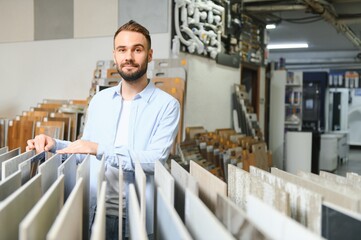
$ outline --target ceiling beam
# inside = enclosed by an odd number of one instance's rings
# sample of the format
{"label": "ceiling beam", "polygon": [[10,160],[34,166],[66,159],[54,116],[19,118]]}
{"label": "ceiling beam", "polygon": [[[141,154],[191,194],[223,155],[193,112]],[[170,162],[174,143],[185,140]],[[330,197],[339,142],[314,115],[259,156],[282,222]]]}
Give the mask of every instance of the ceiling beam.
{"label": "ceiling beam", "polygon": [[245,10],[249,12],[266,12],[283,11],[290,11],[301,10],[305,10],[308,8],[304,5],[267,5],[263,6],[251,6],[245,7]]}

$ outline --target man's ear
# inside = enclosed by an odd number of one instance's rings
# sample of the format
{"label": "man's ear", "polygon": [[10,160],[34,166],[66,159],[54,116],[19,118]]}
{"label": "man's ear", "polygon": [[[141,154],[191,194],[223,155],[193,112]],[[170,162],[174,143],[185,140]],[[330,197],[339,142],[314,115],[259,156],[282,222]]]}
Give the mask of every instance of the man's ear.
{"label": "man's ear", "polygon": [[148,63],[152,61],[153,55],[153,49],[150,49],[148,52]]}

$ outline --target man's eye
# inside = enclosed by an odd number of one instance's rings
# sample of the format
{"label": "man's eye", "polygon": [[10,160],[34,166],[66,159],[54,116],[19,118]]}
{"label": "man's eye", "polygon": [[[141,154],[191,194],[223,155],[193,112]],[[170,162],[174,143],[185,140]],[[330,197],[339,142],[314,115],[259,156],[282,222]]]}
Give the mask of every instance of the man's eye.
{"label": "man's eye", "polygon": [[135,52],[139,53],[143,50],[139,48],[140,49],[135,49]]}

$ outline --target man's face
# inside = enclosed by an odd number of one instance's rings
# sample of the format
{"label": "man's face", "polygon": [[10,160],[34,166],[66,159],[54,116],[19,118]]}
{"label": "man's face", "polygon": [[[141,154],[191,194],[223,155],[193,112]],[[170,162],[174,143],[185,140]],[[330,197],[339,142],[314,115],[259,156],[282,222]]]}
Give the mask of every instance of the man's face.
{"label": "man's face", "polygon": [[116,64],[117,69],[122,78],[126,81],[131,82],[136,81],[140,78],[146,74],[148,62],[152,61],[152,49],[148,50],[148,44],[145,37],[140,33],[128,31],[121,31],[116,37],[114,42],[115,48],[113,54],[114,60]]}

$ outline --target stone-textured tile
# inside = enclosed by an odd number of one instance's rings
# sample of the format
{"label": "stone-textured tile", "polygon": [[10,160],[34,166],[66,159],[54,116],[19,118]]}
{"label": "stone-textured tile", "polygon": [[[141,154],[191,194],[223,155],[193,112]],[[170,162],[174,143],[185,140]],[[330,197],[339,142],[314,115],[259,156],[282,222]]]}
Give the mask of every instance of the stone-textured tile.
{"label": "stone-textured tile", "polygon": [[247,196],[249,195],[250,191],[250,186],[251,182],[249,173],[245,171],[244,170],[232,165],[228,165],[228,195],[231,200],[232,201],[243,210],[245,211],[246,207]]}
{"label": "stone-textured tile", "polygon": [[199,185],[199,197],[207,206],[213,213],[215,210],[217,195],[217,193],[222,195],[227,196],[227,184],[205,169],[193,161],[190,161],[190,173],[197,181]]}
{"label": "stone-textured tile", "polygon": [[82,239],[82,227],[83,223],[82,219],[83,213],[83,192],[84,184],[83,179],[79,179],[70,194],[63,207],[55,220],[48,233],[46,238],[47,240],[76,239]]}
{"label": "stone-textured tile", "polygon": [[20,240],[33,239],[45,239],[47,234],[63,206],[64,200],[64,175],[62,175],[55,180],[48,190],[41,198],[26,216],[20,224],[19,229]]}
{"label": "stone-textured tile", "polygon": [[129,207],[128,205],[129,211],[129,227],[130,239],[136,239],[143,240],[148,239],[144,222],[140,212],[139,202],[137,196],[134,184],[130,184],[129,187]]}

